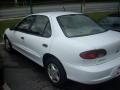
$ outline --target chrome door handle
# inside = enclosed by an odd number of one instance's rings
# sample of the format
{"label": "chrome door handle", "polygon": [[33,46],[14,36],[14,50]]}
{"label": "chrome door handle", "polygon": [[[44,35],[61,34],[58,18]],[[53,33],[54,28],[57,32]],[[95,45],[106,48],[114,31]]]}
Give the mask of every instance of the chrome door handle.
{"label": "chrome door handle", "polygon": [[20,38],[24,40],[24,37],[22,37]]}
{"label": "chrome door handle", "polygon": [[48,47],[48,45],[46,44],[42,44],[43,47]]}

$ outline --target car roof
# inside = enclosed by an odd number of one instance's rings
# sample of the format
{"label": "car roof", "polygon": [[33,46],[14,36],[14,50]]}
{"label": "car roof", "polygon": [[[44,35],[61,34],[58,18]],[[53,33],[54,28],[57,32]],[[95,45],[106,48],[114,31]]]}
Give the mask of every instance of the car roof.
{"label": "car roof", "polygon": [[58,11],[54,12],[49,12],[37,13],[31,15],[39,15],[52,16],[56,17],[59,16],[63,15],[76,14],[81,14],[83,13],[71,12],[61,11]]}

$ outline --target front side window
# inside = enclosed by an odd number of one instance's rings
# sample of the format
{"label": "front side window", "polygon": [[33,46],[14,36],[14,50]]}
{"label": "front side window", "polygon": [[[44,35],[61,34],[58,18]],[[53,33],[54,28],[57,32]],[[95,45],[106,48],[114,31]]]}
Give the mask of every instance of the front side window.
{"label": "front side window", "polygon": [[34,16],[30,16],[24,19],[17,25],[17,29],[23,31],[27,30],[26,31],[29,29],[29,28],[34,19]]}
{"label": "front side window", "polygon": [[103,31],[107,31],[106,30],[102,28],[98,25],[92,20],[88,17],[83,15],[77,14],[72,14],[70,15],[65,15],[57,17],[58,22],[64,33],[67,37],[71,37],[84,36],[95,34],[105,32]]}
{"label": "front side window", "polygon": [[44,30],[43,36],[46,37],[50,37],[51,35],[51,29],[50,22],[48,22]]}

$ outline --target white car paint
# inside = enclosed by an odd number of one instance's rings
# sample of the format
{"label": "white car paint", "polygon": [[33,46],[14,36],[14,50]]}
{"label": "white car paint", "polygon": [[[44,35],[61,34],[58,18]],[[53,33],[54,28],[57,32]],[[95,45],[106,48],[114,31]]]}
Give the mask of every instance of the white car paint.
{"label": "white car paint", "polygon": [[[40,65],[43,66],[43,56],[47,53],[48,53],[58,58],[58,59],[62,64],[67,74],[67,78],[81,83],[90,84],[95,84],[103,82],[111,79],[120,75],[116,75],[119,71],[118,71],[120,67],[120,34],[119,32],[111,31],[106,31],[106,32],[93,35],[79,37],[69,38],[65,36],[60,27],[56,19],[57,16],[72,14],[78,14],[80,13],[66,12],[46,12],[48,13],[44,13],[32,14],[35,15],[44,15],[48,17],[50,21],[51,25],[52,34],[50,38],[46,38],[20,32],[12,30],[12,31],[8,28],[5,32],[5,34],[9,39],[12,44],[13,48]],[[101,58],[98,58],[93,60],[83,59],[79,56],[81,52],[87,51],[90,50],[94,50],[97,49],[104,49],[107,51],[107,55]],[[41,45],[45,43],[49,46],[46,48]],[[24,40],[21,40],[21,37],[24,37]]]}

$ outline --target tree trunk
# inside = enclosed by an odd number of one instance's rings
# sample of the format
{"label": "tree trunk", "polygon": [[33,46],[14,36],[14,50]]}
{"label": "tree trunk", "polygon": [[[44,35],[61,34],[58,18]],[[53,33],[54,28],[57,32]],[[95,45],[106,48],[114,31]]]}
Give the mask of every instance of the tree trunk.
{"label": "tree trunk", "polygon": [[17,4],[18,2],[18,0],[14,0],[14,3]]}

